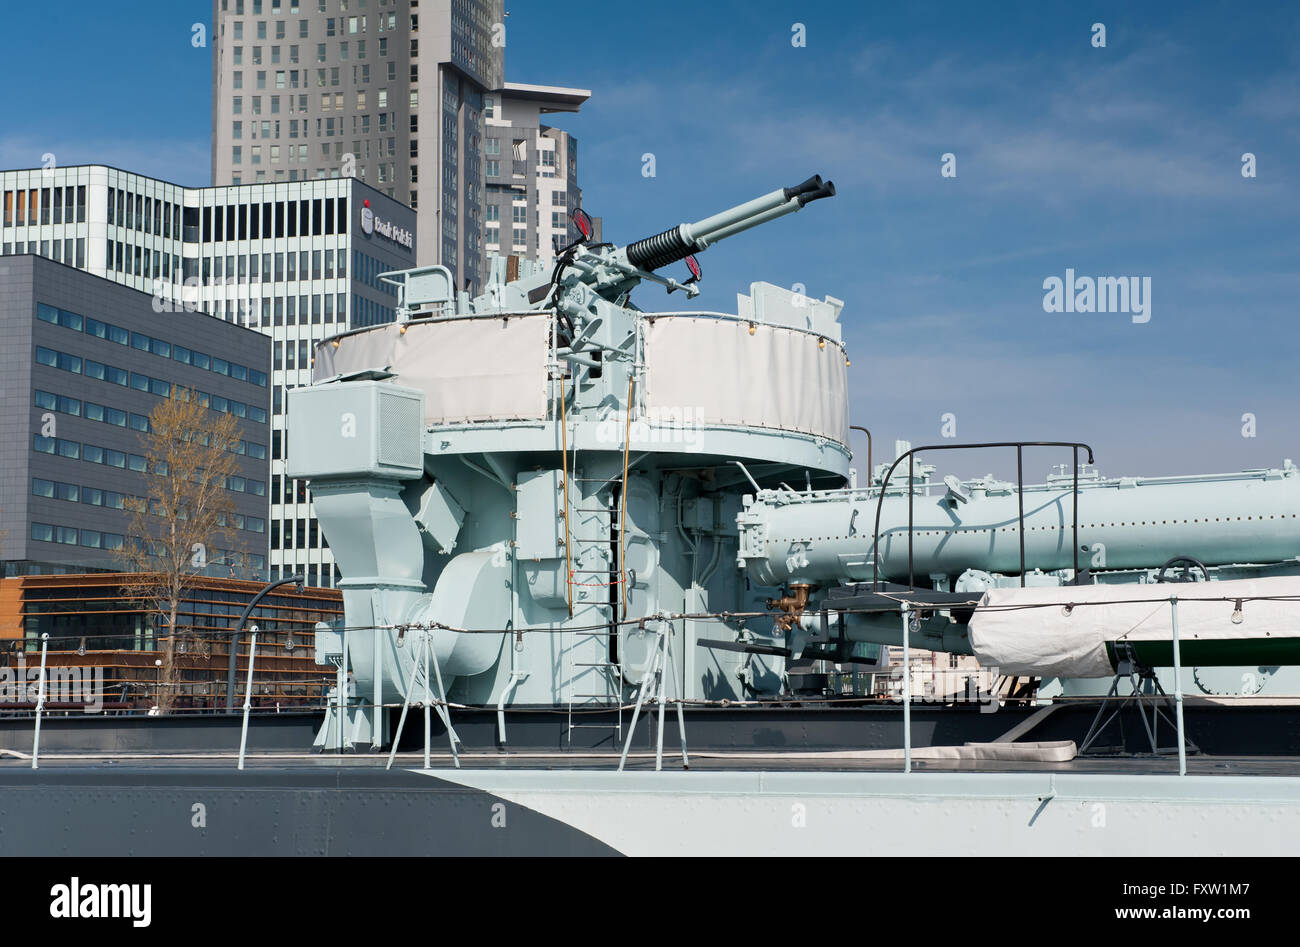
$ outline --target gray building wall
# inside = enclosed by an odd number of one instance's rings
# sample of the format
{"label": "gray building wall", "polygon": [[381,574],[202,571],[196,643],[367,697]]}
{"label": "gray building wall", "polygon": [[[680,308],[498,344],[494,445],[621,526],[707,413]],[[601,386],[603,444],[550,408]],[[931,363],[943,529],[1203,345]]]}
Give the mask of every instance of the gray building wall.
{"label": "gray building wall", "polygon": [[[53,261],[28,255],[0,258],[0,323],[8,343],[0,350],[0,382],[8,409],[0,419],[4,455],[0,483],[0,529],[4,530],[0,555],[14,572],[118,568],[122,560],[110,549],[33,539],[32,523],[128,536],[130,513],[86,502],[86,488],[129,495],[145,495],[144,474],[85,459],[85,445],[143,456],[141,436],[136,430],[87,417],[86,402],[147,417],[161,396],[87,375],[86,359],[238,402],[262,412],[263,421],[247,416],[239,420],[241,438],[266,450],[238,457],[238,467],[249,488],[231,495],[247,526],[230,532],[229,550],[246,557],[239,577],[257,578],[265,574],[269,538],[270,341],[262,334],[194,312],[156,313],[152,297]],[[237,364],[261,374],[265,386],[177,361],[174,350],[163,356],[37,318],[40,303]],[[79,458],[41,452],[35,446],[53,421],[55,438],[80,445]],[[77,501],[33,495],[33,478],[79,487]],[[79,373],[36,362],[39,347],[84,360]],[[78,410],[70,414],[67,402],[53,408],[37,403],[37,390],[76,401]],[[209,567],[211,574],[229,575],[228,562]],[[264,485],[258,495],[254,482]]]}

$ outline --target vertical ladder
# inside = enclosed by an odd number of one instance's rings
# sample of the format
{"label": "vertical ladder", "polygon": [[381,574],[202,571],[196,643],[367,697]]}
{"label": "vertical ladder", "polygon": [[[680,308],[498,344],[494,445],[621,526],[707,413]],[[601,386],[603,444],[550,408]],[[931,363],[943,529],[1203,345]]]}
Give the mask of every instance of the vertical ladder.
{"label": "vertical ladder", "polygon": [[[622,676],[620,667],[610,659],[610,627],[570,632],[574,642],[566,649],[567,715],[566,739],[571,748],[574,730],[609,729],[615,748],[621,744],[623,736]],[[586,589],[599,594],[596,600],[585,602],[584,615],[603,613],[604,620],[611,623],[618,613],[614,603],[622,588],[615,581],[617,565],[616,538],[617,524],[611,504],[615,488],[621,488],[621,479],[583,478],[573,477],[574,484],[602,484],[596,490],[596,495],[605,494],[611,499],[602,504],[579,485],[578,504],[572,511],[578,526],[568,538],[574,553],[570,579],[574,589]],[[587,713],[599,709],[615,710],[613,723],[579,723]],[[591,568],[592,550],[603,552],[609,564],[604,568]],[[594,624],[594,620],[578,619],[579,624]]]}

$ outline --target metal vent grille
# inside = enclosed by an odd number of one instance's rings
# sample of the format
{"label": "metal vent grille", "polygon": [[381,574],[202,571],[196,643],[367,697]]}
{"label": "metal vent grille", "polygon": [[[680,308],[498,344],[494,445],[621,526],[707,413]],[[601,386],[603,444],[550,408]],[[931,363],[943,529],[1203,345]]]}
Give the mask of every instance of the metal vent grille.
{"label": "metal vent grille", "polygon": [[378,416],[377,461],[380,466],[421,469],[423,465],[421,434],[420,400],[381,392],[378,396]]}

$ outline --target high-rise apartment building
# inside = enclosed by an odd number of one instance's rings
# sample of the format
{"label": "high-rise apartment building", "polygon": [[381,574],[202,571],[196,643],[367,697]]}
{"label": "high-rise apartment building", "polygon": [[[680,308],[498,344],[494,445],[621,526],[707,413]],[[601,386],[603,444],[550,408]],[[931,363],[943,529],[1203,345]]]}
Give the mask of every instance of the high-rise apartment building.
{"label": "high-rise apartment building", "polygon": [[488,253],[524,257],[548,266],[554,261],[556,247],[569,244],[577,235],[569,214],[582,203],[578,179],[578,142],[570,133],[544,124],[541,117],[549,113],[574,112],[591,96],[589,90],[507,83],[500,89],[488,94],[485,104],[486,128],[484,141],[485,219],[485,245]]}
{"label": "high-rise apartment building", "polygon": [[[156,333],[134,332],[142,340],[154,335],[174,346],[186,346],[178,328],[199,311],[253,329],[271,337],[271,367],[261,390],[269,399],[270,478],[267,570],[275,579],[301,570],[312,586],[333,584],[334,560],[316,523],[306,483],[285,478],[283,450],[287,389],[310,383],[313,344],[332,334],[393,319],[397,291],[379,275],[415,265],[415,214],[408,207],[353,178],[190,188],[105,166],[0,171],[0,256],[35,254],[149,294]],[[230,370],[231,355],[215,350],[212,363]],[[70,307],[88,317],[96,313]]]}
{"label": "high-rise apartment building", "polygon": [[250,184],[353,176],[417,211],[419,264],[443,263],[454,271],[461,289],[480,292],[486,271],[482,213],[484,187],[482,164],[485,94],[503,85],[505,21],[504,0],[214,0],[212,184]]}

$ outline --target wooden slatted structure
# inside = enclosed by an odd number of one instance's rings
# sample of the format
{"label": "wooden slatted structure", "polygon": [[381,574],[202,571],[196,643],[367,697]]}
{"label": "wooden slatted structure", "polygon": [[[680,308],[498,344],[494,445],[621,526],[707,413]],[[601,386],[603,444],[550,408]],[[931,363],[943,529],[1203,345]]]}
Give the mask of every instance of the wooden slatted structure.
{"label": "wooden slatted structure", "polygon": [[[161,681],[160,657],[165,646],[165,627],[152,619],[142,601],[127,596],[116,573],[17,576],[0,579],[0,667],[32,666],[39,658],[41,633],[50,633],[48,664],[53,667],[101,669],[105,702],[117,708],[146,709],[153,704]],[[281,586],[261,601],[248,621],[259,626],[253,705],[260,708],[298,709],[322,705],[326,691],[334,683],[335,669],[316,665],[314,657],[314,624],[342,618],[342,596],[337,589],[307,588],[300,593],[292,586]],[[263,587],[262,582],[202,576],[182,606],[179,614],[175,710],[185,712],[224,709],[230,633],[248,601]],[[247,671],[248,635],[243,635],[237,660],[240,703]]]}

